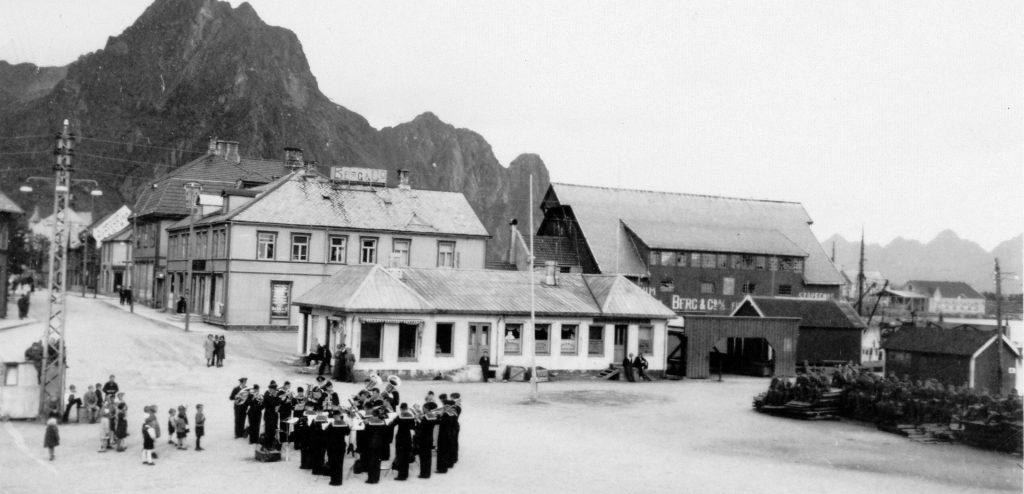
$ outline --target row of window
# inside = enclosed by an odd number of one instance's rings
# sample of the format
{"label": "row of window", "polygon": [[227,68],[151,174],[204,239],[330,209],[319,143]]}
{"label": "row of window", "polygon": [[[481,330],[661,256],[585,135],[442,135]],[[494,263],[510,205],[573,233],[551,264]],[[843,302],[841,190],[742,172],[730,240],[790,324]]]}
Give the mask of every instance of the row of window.
{"label": "row of window", "polygon": [[769,256],[759,255],[690,252],[651,250],[648,263],[652,266],[685,267],[713,269],[788,271],[798,273],[803,271],[803,259],[799,257]]}
{"label": "row of window", "polygon": [[[557,351],[553,351],[551,341],[553,324],[538,322],[535,326],[535,354],[576,356],[580,354],[580,324],[559,324],[560,341]],[[364,323],[360,327],[360,359],[382,359],[383,323]],[[414,361],[418,358],[419,341],[420,335],[417,324],[400,323],[399,327],[398,342],[398,359]],[[452,357],[454,353],[454,323],[440,322],[435,324],[434,355],[441,357]],[[505,355],[522,355],[523,323],[507,323],[505,327],[504,350]],[[590,325],[587,334],[587,356],[603,357],[605,353],[604,335],[605,325]],[[653,350],[653,328],[649,326],[640,326],[638,332],[638,353],[652,356]],[[616,324],[614,338],[615,345],[625,345],[628,326]],[[490,347],[485,335],[477,343],[485,348]]]}
{"label": "row of window", "polygon": [[[344,264],[348,262],[348,236],[340,235],[328,235],[328,262]],[[257,260],[275,260],[277,255],[277,232],[257,232]],[[309,248],[312,235],[304,233],[292,233],[291,238],[291,246],[289,258],[292,261],[309,261]],[[359,237],[358,263],[363,264],[378,264],[378,257],[379,239],[375,237]],[[455,254],[456,243],[452,241],[437,241],[437,267],[456,267]],[[397,238],[392,240],[391,253],[399,266],[410,266],[411,239],[401,239]]]}
{"label": "row of window", "polygon": [[[736,295],[735,278],[729,277],[722,278],[721,289],[721,295],[726,296]],[[718,287],[714,281],[700,281],[700,293],[710,295],[718,294]],[[741,284],[740,289],[740,293],[745,294],[757,294],[758,285],[754,282],[746,281]],[[671,278],[663,278],[659,288],[663,292],[675,292],[674,282]],[[790,284],[779,284],[776,288],[776,295],[793,295],[793,286]]]}
{"label": "row of window", "polygon": [[212,239],[209,231],[201,231],[195,232],[195,240],[190,242],[190,237],[188,233],[169,235],[168,242],[168,258],[173,259],[187,259],[190,243],[195,249],[195,258],[227,258],[227,234],[226,229],[212,230]]}

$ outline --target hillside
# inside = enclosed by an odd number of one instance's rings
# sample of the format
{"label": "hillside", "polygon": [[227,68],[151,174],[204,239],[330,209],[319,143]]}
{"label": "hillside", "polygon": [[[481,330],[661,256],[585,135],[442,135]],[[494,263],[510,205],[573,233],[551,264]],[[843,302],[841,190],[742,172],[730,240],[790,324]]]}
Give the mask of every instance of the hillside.
{"label": "hillside", "polygon": [[[27,197],[15,192],[26,177],[51,174],[52,135],[68,117],[77,136],[75,178],[94,178],[106,192],[96,204],[98,217],[133,199],[138,189],[155,177],[200,155],[206,148],[209,136],[238,141],[243,156],[281,158],[283,146],[302,147],[307,159],[317,160],[321,166],[344,165],[387,169],[392,180],[398,168],[411,168],[413,187],[463,192],[495,239],[489,244],[489,258],[497,259],[507,242],[507,219],[527,216],[528,175],[534,174],[538,196],[548,186],[548,171],[539,156],[524,153],[506,166],[498,162],[485,138],[470,130],[456,128],[427,111],[405,124],[377,130],[358,114],[328,99],[320,90],[295,32],[265,24],[247,2],[234,9],[228,3],[211,0],[157,0],[122,34],[110,37],[104,49],[84,55],[66,67],[39,68],[29,64],[11,65],[0,60],[0,135],[25,137],[0,141],[0,188],[30,210],[36,203],[46,213],[49,193],[44,187]],[[73,209],[89,208],[88,195],[81,194]]]}

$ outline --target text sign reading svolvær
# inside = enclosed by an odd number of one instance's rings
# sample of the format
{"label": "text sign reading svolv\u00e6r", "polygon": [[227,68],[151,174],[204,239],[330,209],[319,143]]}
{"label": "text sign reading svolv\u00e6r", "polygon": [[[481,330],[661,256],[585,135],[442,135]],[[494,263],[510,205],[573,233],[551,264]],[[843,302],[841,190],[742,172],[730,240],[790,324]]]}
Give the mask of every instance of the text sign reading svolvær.
{"label": "text sign reading svolv\u00e6r", "polygon": [[386,185],[387,180],[387,171],[380,169],[349,167],[331,167],[331,178],[335,181],[365,183]]}

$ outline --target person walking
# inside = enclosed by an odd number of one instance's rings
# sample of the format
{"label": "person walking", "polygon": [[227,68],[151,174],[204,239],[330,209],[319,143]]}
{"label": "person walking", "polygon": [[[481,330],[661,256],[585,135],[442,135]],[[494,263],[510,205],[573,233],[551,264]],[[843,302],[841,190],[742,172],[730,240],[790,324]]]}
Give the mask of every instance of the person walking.
{"label": "person walking", "polygon": [[214,353],[216,344],[214,339],[214,335],[209,334],[204,342],[204,351],[206,362],[207,367],[210,367],[215,364],[214,359],[215,361]]}
{"label": "person walking", "polygon": [[44,441],[44,446],[49,450],[49,460],[52,461],[55,459],[55,448],[59,445],[60,441],[58,423],[56,417],[52,417],[47,420]]}
{"label": "person walking", "polygon": [[646,375],[645,371],[648,367],[648,361],[642,356],[644,355],[638,353],[636,357],[633,362],[633,366],[636,370],[639,378],[640,378],[644,381],[652,381],[651,378]]}
{"label": "person walking", "polygon": [[623,359],[622,364],[623,369],[622,371],[625,377],[628,382],[635,382],[635,380],[632,369],[633,355],[631,352],[627,357]]}
{"label": "person walking", "polygon": [[186,406],[182,405],[178,407],[178,413],[175,422],[175,431],[177,438],[177,449],[182,450],[188,450],[187,446],[185,444],[185,439],[189,431],[189,426],[186,413],[187,411]]}
{"label": "person walking", "polygon": [[482,377],[482,381],[485,383],[489,382],[490,361],[487,349],[483,349],[483,354],[479,360],[479,364],[481,369]]}

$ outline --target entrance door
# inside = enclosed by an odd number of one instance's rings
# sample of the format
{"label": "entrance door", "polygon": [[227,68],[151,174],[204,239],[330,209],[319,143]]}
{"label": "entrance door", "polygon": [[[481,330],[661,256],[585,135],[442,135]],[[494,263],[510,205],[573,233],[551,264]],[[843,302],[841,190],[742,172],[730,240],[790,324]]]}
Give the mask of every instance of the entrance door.
{"label": "entrance door", "polygon": [[115,272],[117,273],[114,273],[114,278],[113,287],[122,287],[122,289],[124,284],[123,279],[123,273],[119,272]]}
{"label": "entrance door", "polygon": [[490,324],[481,323],[471,323],[469,327],[469,339],[467,353],[467,365],[473,365],[477,364],[485,349],[489,349]]}
{"label": "entrance door", "polygon": [[614,334],[614,351],[613,360],[617,363],[622,361],[626,355],[625,353],[628,341],[628,325],[615,325]]}

